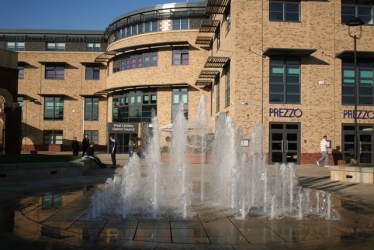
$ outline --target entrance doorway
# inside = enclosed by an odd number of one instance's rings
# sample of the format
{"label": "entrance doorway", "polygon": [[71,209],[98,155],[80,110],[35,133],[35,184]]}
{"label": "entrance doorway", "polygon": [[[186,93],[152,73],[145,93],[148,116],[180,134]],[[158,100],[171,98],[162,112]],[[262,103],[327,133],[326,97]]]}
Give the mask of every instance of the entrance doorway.
{"label": "entrance doorway", "polygon": [[270,153],[270,163],[289,163],[291,162],[296,164],[300,164],[300,136],[301,132],[300,123],[270,123],[270,147],[269,145]]}
{"label": "entrance doorway", "polygon": [[[137,138],[138,136],[138,134],[125,133],[112,133],[108,135],[108,139],[111,134],[112,134],[117,144],[117,154],[126,153],[130,152],[129,151],[129,142],[130,138]],[[109,151],[110,140],[108,143],[108,153]]]}
{"label": "entrance doorway", "polygon": [[342,149],[344,158],[348,163],[352,159],[356,159],[360,163],[373,163],[374,155],[374,134],[373,136],[374,125],[358,125],[358,135],[359,141],[358,145],[359,149],[359,154],[357,158],[354,156],[355,152],[355,126],[351,124],[343,124],[343,137],[342,142],[343,146]]}

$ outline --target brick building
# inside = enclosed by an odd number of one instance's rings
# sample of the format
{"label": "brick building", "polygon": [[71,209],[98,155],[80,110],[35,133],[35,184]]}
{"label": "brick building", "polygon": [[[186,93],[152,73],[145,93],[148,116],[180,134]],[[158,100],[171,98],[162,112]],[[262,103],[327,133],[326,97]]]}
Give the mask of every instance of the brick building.
{"label": "brick building", "polygon": [[[319,143],[323,135],[327,135],[332,148],[340,146],[345,159],[349,160],[359,148],[359,162],[373,162],[374,154],[373,118],[374,91],[373,82],[374,54],[373,33],[373,1],[341,0],[302,0],[298,1],[246,0],[210,0],[192,3],[181,3],[160,5],[131,11],[114,19],[105,31],[27,30],[0,30],[0,48],[19,50],[19,102],[23,107],[23,149],[68,150],[71,138],[87,133],[105,150],[110,132],[116,135],[122,152],[126,152],[129,139],[141,135],[142,128],[149,123],[153,111],[157,114],[161,126],[171,123],[180,99],[184,101],[185,111],[189,119],[195,114],[199,97],[203,94],[208,99],[207,107],[213,133],[216,120],[221,111],[234,117],[236,127],[243,127],[244,137],[248,139],[256,122],[262,122],[265,126],[265,150],[268,154],[268,163],[281,162],[314,163],[320,155]],[[355,27],[345,25],[355,16],[361,18],[365,25]],[[356,65],[354,58],[354,42],[356,42]],[[359,83],[357,96],[355,82]]]}

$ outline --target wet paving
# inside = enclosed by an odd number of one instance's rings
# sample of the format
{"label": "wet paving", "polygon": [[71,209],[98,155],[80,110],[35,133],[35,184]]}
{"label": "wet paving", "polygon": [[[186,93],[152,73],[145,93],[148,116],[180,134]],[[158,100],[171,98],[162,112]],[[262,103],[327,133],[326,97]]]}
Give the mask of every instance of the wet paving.
{"label": "wet paving", "polygon": [[38,249],[271,249],[275,248],[282,249],[373,249],[374,223],[374,207],[364,206],[348,200],[334,199],[334,207],[340,215],[340,220],[329,220],[311,217],[299,220],[293,218],[273,219],[263,216],[250,214],[249,219],[241,220],[226,215],[225,212],[198,201],[193,202],[194,215],[191,219],[185,220],[169,217],[156,220],[133,217],[126,219],[110,217],[98,220],[87,220],[85,216],[90,209],[90,198],[94,191],[101,185],[88,185],[68,190],[39,193],[23,197],[14,202],[2,207],[0,218],[2,245],[1,249],[21,249],[25,247],[29,250]]}

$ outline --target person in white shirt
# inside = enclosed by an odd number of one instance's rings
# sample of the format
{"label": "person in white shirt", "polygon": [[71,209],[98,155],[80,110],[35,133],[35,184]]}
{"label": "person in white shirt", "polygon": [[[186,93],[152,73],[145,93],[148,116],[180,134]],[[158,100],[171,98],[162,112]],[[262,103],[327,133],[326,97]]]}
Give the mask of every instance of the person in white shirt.
{"label": "person in white shirt", "polygon": [[329,164],[329,159],[327,147],[327,137],[325,134],[322,139],[320,143],[320,148],[322,156],[321,158],[317,160],[317,166],[320,166],[320,162],[324,160],[325,160],[325,167],[329,167],[328,162]]}

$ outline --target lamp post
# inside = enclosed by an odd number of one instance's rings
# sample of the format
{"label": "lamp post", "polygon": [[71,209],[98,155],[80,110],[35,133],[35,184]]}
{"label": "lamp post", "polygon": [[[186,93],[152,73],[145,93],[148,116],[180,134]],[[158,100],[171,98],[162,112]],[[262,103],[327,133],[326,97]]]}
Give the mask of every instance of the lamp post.
{"label": "lamp post", "polygon": [[[360,39],[362,35],[362,31],[361,27],[364,23],[360,18],[356,17],[354,17],[345,24],[348,26],[348,35],[354,39],[354,84],[355,88],[354,103],[354,127],[355,131],[354,140],[354,155],[355,159],[358,165],[359,163],[359,156],[360,152],[359,147],[358,128],[357,115],[357,109],[359,102],[359,84],[358,80],[357,63],[357,39]],[[358,35],[354,34],[352,35],[350,28],[353,26],[360,26],[359,33]]]}

